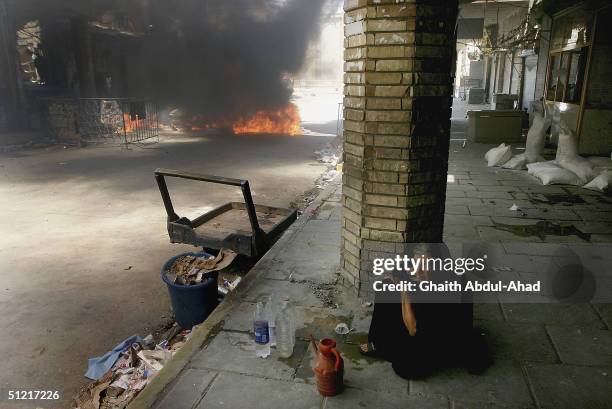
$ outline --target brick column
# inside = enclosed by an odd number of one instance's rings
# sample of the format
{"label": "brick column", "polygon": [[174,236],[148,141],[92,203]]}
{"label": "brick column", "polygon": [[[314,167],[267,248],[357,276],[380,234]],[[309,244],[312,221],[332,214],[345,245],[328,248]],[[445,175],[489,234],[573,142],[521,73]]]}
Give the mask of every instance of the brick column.
{"label": "brick column", "polygon": [[457,0],[344,0],[345,20],[344,156],[341,263],[343,276],[366,298],[371,298],[372,259],[403,253],[407,242],[441,242],[444,214],[450,128],[452,82],[455,45],[454,29],[457,12]]}

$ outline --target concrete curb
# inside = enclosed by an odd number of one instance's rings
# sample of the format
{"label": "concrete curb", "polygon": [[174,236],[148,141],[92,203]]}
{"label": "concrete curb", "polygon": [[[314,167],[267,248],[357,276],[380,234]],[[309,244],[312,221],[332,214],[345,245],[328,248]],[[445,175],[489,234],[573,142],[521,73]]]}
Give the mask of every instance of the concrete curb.
{"label": "concrete curb", "polygon": [[222,324],[227,315],[256,281],[266,270],[267,262],[280,253],[291,240],[306,224],[316,213],[321,204],[332,195],[337,185],[333,180],[317,196],[313,202],[306,208],[302,214],[256,264],[245,277],[235,291],[231,292],[206,320],[195,329],[186,343],[151,381],[139,395],[128,405],[127,409],[149,409],[154,405],[168,386],[176,379],[192,358],[203,346],[218,326]]}

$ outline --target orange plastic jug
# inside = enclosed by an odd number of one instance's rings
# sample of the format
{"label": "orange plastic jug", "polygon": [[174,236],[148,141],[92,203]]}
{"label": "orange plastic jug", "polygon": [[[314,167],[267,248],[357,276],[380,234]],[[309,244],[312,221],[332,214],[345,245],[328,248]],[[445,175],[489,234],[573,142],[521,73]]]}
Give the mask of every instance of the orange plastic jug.
{"label": "orange plastic jug", "polygon": [[315,361],[313,370],[315,374],[317,388],[320,394],[324,396],[334,396],[340,393],[343,388],[343,384],[344,362],[340,354],[336,348],[336,342],[331,339],[322,339],[319,344],[316,353]]}

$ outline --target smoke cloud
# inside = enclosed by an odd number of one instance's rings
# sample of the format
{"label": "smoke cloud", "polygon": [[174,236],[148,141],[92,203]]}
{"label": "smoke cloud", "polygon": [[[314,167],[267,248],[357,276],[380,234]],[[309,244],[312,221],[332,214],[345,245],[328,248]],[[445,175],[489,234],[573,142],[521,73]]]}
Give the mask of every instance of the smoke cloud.
{"label": "smoke cloud", "polygon": [[[199,115],[213,122],[248,116],[257,111],[275,109],[286,105],[291,95],[290,75],[298,72],[303,65],[308,45],[321,31],[320,24],[326,13],[336,13],[341,0],[59,0],[7,0],[12,4],[16,14],[23,14],[22,23],[30,19],[40,19],[46,35],[57,29],[70,35],[65,21],[73,17],[96,18],[111,10],[136,22],[144,35],[131,39],[120,36],[113,40],[118,53],[130,56],[122,69],[128,77],[120,82],[113,79],[113,84],[127,82],[124,92],[118,91],[112,96],[146,97],[156,100],[162,106],[179,108],[187,114]],[[72,46],[74,38],[43,35],[42,42],[53,66],[67,64],[67,54],[58,54],[55,49]],[[64,84],[71,82],[60,75]]]}
{"label": "smoke cloud", "polygon": [[198,0],[180,0],[155,4],[151,9],[155,12],[146,45],[147,67],[150,71],[152,97],[164,104],[176,106],[189,113],[201,115],[213,122],[248,116],[259,110],[275,109],[287,104],[291,95],[290,77],[285,74],[295,73],[302,67],[309,41],[320,32],[319,25],[325,9],[337,7],[337,1],[323,0],[258,0],[240,0],[205,2]]}

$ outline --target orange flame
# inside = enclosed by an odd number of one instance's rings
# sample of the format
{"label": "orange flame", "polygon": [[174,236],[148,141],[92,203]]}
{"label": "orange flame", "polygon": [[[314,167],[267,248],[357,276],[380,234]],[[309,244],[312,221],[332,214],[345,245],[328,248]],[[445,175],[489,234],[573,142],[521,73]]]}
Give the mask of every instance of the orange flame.
{"label": "orange flame", "polygon": [[232,126],[233,131],[237,134],[256,133],[281,134],[296,135],[301,132],[301,120],[298,109],[294,104],[290,103],[285,107],[276,111],[258,111],[253,117],[246,119],[241,119],[235,122]]}
{"label": "orange flame", "polygon": [[131,119],[131,117],[129,113],[124,113],[124,121],[125,131],[128,132],[132,132],[134,131],[143,125],[143,120],[138,117],[138,115],[136,115],[135,119]]}

